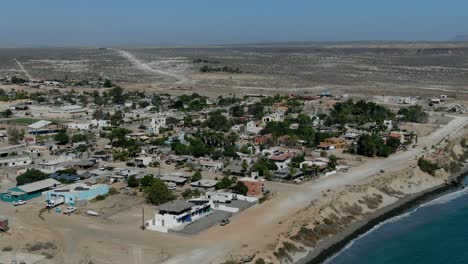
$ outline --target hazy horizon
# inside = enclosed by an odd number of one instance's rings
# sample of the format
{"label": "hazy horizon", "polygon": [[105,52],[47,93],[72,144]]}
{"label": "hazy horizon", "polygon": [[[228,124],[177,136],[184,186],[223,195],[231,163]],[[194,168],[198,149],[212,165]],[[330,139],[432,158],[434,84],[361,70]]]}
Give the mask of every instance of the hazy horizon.
{"label": "hazy horizon", "polygon": [[137,0],[132,2],[121,0],[105,0],[97,1],[85,0],[72,2],[56,0],[35,1],[30,0],[3,2],[4,12],[0,18],[0,31],[5,37],[0,40],[0,46],[181,46],[220,45],[297,42],[339,42],[374,41],[444,42],[456,36],[468,34],[468,20],[465,12],[468,8],[468,2],[459,0],[437,1],[409,1],[398,0],[384,3],[367,0],[350,1],[334,0],[325,2],[268,0],[224,2],[212,0],[200,1],[176,0],[169,3],[164,1]]}

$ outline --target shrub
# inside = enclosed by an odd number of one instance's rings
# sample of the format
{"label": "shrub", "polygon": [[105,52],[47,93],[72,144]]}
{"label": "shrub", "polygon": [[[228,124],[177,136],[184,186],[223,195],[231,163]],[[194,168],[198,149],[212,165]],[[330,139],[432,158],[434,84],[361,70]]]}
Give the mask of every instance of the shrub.
{"label": "shrub", "polygon": [[106,199],[106,196],[102,195],[99,195],[95,197],[96,202],[97,201],[101,201]]}
{"label": "shrub", "polygon": [[7,252],[12,251],[13,250],[12,246],[6,246],[2,248],[2,251]]}
{"label": "shrub", "polygon": [[112,187],[109,189],[109,195],[112,195],[119,194],[119,192],[116,188]]}
{"label": "shrub", "polygon": [[437,169],[439,169],[439,167],[437,164],[425,159],[423,158],[425,157],[421,157],[420,159],[419,157],[418,164],[419,168],[423,171],[429,173],[429,174],[434,176]]}

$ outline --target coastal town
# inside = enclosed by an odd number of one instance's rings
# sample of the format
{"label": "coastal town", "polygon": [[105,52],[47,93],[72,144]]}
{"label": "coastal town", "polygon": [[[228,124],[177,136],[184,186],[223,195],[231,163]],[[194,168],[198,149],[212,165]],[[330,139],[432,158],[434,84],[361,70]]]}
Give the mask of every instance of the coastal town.
{"label": "coastal town", "polygon": [[[178,252],[196,248],[197,239],[208,243],[261,227],[269,227],[292,210],[320,198],[339,200],[337,189],[376,174],[384,175],[395,170],[400,163],[409,161],[425,178],[414,177],[415,188],[394,186],[389,182],[362,197],[349,197],[342,209],[322,207],[323,223],[317,222],[314,228],[299,224],[300,232],[273,246],[273,250],[252,252],[247,245],[238,251],[248,254],[213,256],[225,258],[226,263],[287,263],[295,261],[296,255],[335,233],[333,226],[348,224],[408,193],[423,190],[425,184],[448,184],[451,176],[463,170],[467,156],[466,127],[468,120],[466,102],[443,94],[436,96],[383,96],[367,97],[345,94],[337,94],[325,89],[317,93],[247,94],[229,94],[210,97],[196,93],[176,95],[127,90],[107,79],[91,81],[53,80],[25,80],[13,75],[1,78],[0,161],[0,227],[4,232],[0,241],[0,262],[19,261],[26,263],[64,263],[64,257],[91,263],[112,263],[115,257],[130,257],[127,263],[177,262]],[[116,243],[102,245],[99,236],[130,240],[134,249],[122,249],[114,256],[102,255],[96,258],[86,251],[119,247]],[[78,237],[87,232],[86,242],[95,246],[76,250],[61,245]],[[146,243],[156,246],[158,253],[150,252],[137,246]],[[337,211],[348,212],[348,216],[335,215]],[[35,232],[37,236],[25,238],[28,232]]]}

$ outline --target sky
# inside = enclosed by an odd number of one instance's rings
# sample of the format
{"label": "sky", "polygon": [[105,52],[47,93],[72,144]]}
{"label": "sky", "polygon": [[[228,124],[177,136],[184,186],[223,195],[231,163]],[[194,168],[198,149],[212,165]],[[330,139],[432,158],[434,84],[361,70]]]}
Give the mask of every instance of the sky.
{"label": "sky", "polygon": [[0,46],[17,46],[40,45],[52,46],[141,45],[204,45],[303,41],[353,41],[376,40],[427,41],[445,41],[457,35],[468,35],[468,0],[259,0],[69,0],[3,0],[0,6]]}

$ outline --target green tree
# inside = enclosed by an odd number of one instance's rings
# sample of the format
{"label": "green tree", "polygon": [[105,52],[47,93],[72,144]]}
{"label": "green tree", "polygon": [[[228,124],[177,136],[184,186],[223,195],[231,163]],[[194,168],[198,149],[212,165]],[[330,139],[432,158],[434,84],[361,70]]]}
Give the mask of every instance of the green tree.
{"label": "green tree", "polygon": [[330,161],[329,166],[332,169],[336,169],[337,163],[338,165],[337,160],[338,160],[337,156],[333,155],[331,155],[328,157]]}
{"label": "green tree", "polygon": [[143,177],[140,181],[140,185],[143,187],[148,187],[152,185],[154,181],[155,178],[151,175],[147,175]]}
{"label": "green tree", "polygon": [[241,117],[245,115],[244,109],[243,106],[239,105],[235,105],[231,107],[230,110],[231,115],[235,117]]}
{"label": "green tree", "polygon": [[223,131],[228,131],[230,127],[229,124],[228,120],[225,116],[220,114],[216,114],[209,117],[205,122],[205,126],[206,126],[214,130]]}
{"label": "green tree", "polygon": [[42,171],[35,169],[29,169],[24,173],[20,175],[16,178],[17,184],[18,186],[34,182],[46,179],[48,178],[48,174],[42,172]]}
{"label": "green tree", "polygon": [[202,175],[200,171],[201,170],[198,170],[192,175],[191,180],[193,182],[200,181],[202,179]]}
{"label": "green tree", "polygon": [[111,115],[110,119],[111,125],[116,127],[122,124],[123,122],[124,115],[122,111],[118,110],[112,115]]}
{"label": "green tree", "polygon": [[170,201],[175,199],[175,197],[172,192],[168,189],[165,183],[159,179],[156,178],[153,182],[151,186],[145,190],[146,196],[147,201],[152,204],[157,205],[159,205]]}
{"label": "green tree", "polygon": [[236,185],[233,187],[232,188],[233,192],[237,194],[246,195],[247,195],[248,191],[248,187],[243,183],[239,181],[238,181]]}
{"label": "green tree", "polygon": [[122,87],[118,86],[117,86],[113,88],[109,91],[109,93],[110,95],[114,104],[118,104],[120,105],[125,103],[126,99],[124,95],[124,91]]}
{"label": "green tree", "polygon": [[9,143],[12,144],[18,144],[24,137],[24,132],[20,132],[19,130],[14,127],[10,127],[7,129],[8,139]]}
{"label": "green tree", "polygon": [[5,110],[3,113],[5,118],[8,118],[13,115],[13,112],[9,109]]}
{"label": "green tree", "polygon": [[73,143],[80,142],[86,142],[88,141],[88,137],[86,135],[82,134],[76,134],[72,136],[71,140]]}
{"label": "green tree", "polygon": [[137,178],[136,180],[136,177],[132,175],[132,176],[129,177],[127,181],[128,187],[134,188],[138,187],[140,183],[139,182]]}
{"label": "green tree", "polygon": [[224,178],[215,185],[215,189],[217,190],[221,189],[225,189],[229,188],[232,184],[232,181],[228,178],[230,177],[226,176]]}
{"label": "green tree", "polygon": [[111,88],[113,86],[112,82],[108,79],[106,79],[103,85],[103,86],[107,88]]}
{"label": "green tree", "polygon": [[54,136],[54,140],[57,141],[57,144],[62,145],[64,145],[68,143],[69,141],[69,137],[65,130],[61,130]]}

